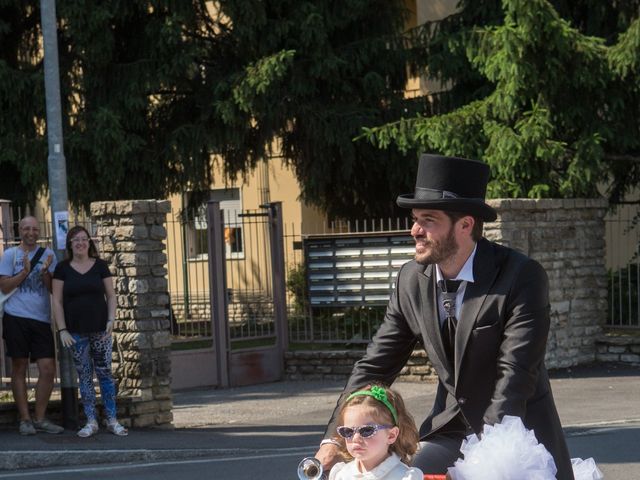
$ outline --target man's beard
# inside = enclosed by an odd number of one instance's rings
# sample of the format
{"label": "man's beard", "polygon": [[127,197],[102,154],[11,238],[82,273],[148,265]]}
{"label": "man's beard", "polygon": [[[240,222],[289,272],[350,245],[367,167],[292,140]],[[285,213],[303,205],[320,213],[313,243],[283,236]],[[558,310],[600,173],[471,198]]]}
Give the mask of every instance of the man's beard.
{"label": "man's beard", "polygon": [[434,264],[440,264],[455,255],[459,248],[455,238],[453,226],[452,225],[446,237],[441,241],[428,240],[424,239],[425,247],[430,248],[430,252],[428,253],[418,254],[416,251],[415,259],[418,263],[423,265]]}

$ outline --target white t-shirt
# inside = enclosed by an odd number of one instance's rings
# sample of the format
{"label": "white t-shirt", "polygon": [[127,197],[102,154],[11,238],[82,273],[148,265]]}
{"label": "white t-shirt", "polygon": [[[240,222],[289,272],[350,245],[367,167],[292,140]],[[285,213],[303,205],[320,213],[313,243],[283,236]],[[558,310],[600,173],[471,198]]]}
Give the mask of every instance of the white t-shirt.
{"label": "white t-shirt", "polygon": [[[43,264],[49,255],[53,255],[53,260],[48,269],[52,274],[56,265],[56,260],[53,250],[46,248],[37,264],[27,278],[19,285],[18,289],[6,302],[3,310],[11,315],[35,320],[47,323],[51,322],[50,309],[50,299],[49,292],[45,286],[42,277]],[[13,247],[5,251],[0,260],[0,276],[14,276],[24,269],[25,254],[21,248]],[[28,253],[28,262],[34,257],[38,250],[37,248]],[[13,259],[16,254],[15,263]]]}

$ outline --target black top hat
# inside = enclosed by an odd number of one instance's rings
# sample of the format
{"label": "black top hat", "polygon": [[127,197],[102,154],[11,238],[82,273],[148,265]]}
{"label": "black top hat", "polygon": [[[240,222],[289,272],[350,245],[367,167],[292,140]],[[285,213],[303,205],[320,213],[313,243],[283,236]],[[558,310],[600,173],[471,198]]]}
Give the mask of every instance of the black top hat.
{"label": "black top hat", "polygon": [[398,195],[397,204],[404,208],[419,208],[459,212],[478,217],[485,221],[494,221],[497,217],[495,210],[485,203],[486,189],[490,174],[489,166],[485,163],[468,159],[427,154],[423,154],[420,158],[417,175],[416,185],[414,194]]}

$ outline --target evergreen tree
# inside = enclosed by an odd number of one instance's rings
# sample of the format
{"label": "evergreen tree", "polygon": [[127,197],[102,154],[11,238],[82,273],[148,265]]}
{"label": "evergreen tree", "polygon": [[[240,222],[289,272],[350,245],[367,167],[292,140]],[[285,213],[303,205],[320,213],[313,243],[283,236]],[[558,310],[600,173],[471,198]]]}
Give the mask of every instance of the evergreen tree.
{"label": "evergreen tree", "polygon": [[[263,142],[267,145],[275,135],[280,141],[283,157],[294,169],[301,185],[303,198],[326,209],[329,214],[343,217],[392,214],[395,210],[393,199],[412,182],[411,170],[403,167],[406,158],[395,149],[380,151],[363,142],[355,143],[351,140],[360,133],[362,125],[380,125],[404,112],[412,112],[424,105],[402,98],[407,78],[407,67],[420,57],[411,44],[401,33],[404,29],[404,18],[399,2],[384,0],[321,0],[309,1],[275,0],[266,2],[257,1],[221,1],[222,10],[232,19],[234,41],[238,42],[239,58],[256,61],[282,50],[294,52],[287,74],[264,95],[252,102],[249,108]],[[239,106],[229,105],[229,111],[236,111]]]}
{"label": "evergreen tree", "polygon": [[[405,13],[400,0],[223,0],[215,4],[199,0],[176,2],[165,0],[134,1],[58,0],[59,44],[69,196],[77,205],[105,199],[160,197],[176,192],[208,189],[212,178],[212,157],[221,163],[228,179],[243,174],[268,157],[277,138],[279,146],[276,150],[295,171],[305,199],[326,209],[331,215],[350,216],[390,214],[394,209],[391,198],[411,182],[411,171],[400,167],[406,155],[393,148],[384,152],[365,142],[353,143],[363,125],[381,125],[405,112],[412,113],[425,106],[402,97],[410,64],[419,55],[403,35]],[[37,0],[0,0],[2,60],[0,64],[0,125],[9,127],[0,131],[0,172],[4,194],[18,203],[32,198],[46,183],[46,152],[42,62],[39,46],[39,10]]]}
{"label": "evergreen tree", "polygon": [[47,178],[47,154],[43,120],[45,113],[44,90],[44,80],[42,66],[42,55],[38,46],[38,39],[40,35],[40,19],[39,10],[25,2],[0,0],[0,198],[12,200],[16,204],[32,203],[36,195],[43,187]]}
{"label": "evergreen tree", "polygon": [[[599,37],[586,35],[561,16],[547,0],[503,0],[501,7],[503,20],[497,24],[494,12],[477,15],[462,12],[432,30],[430,45],[432,71],[455,86],[452,91],[440,93],[438,115],[401,119],[387,126],[366,130],[366,136],[381,147],[393,144],[403,147],[483,159],[491,165],[493,174],[488,193],[494,197],[588,197],[597,195],[597,183],[610,177],[611,182],[610,194],[614,201],[637,184],[640,153],[638,110],[640,20],[632,18],[638,11],[638,2],[627,2],[594,9],[586,16],[587,9],[570,10],[563,5],[559,6],[566,14],[576,14],[576,23],[587,32],[603,35]],[[456,104],[458,90],[470,86],[465,103]],[[444,33],[456,22],[470,27]],[[447,63],[438,58],[436,48],[453,59]],[[484,26],[473,25],[474,18],[481,18]],[[624,33],[619,36],[614,33],[621,29]]]}
{"label": "evergreen tree", "polygon": [[[639,102],[640,24],[637,1],[615,2],[556,2],[556,7],[546,0],[503,0],[499,6],[494,2],[462,2],[460,12],[437,25],[426,25],[422,32],[428,43],[430,74],[454,87],[436,96],[437,115],[420,114],[403,118],[382,127],[366,129],[364,135],[380,147],[395,145],[402,149],[411,148],[482,159],[491,165],[493,175],[488,194],[494,197],[586,197],[597,196],[597,183],[610,178],[610,197],[615,201],[637,184],[640,168]],[[559,11],[571,18],[562,18]]]}
{"label": "evergreen tree", "polygon": [[189,185],[193,188],[207,185],[210,178],[210,153],[214,135],[209,130],[210,108],[199,102],[198,95],[207,86],[197,62],[200,57],[200,45],[192,39],[195,33],[204,27],[205,6],[199,2],[129,1],[61,0],[58,4],[61,67],[66,103],[66,152],[69,180],[69,198],[82,205],[94,200],[137,198],[162,198]]}

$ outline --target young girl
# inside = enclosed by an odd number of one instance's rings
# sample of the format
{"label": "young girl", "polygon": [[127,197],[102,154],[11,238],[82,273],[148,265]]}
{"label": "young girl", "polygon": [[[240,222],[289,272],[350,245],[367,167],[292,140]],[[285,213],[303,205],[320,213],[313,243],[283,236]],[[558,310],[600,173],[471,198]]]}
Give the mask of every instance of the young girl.
{"label": "young girl", "polygon": [[338,463],[331,470],[328,480],[349,480],[357,478],[365,478],[369,480],[423,480],[423,473],[418,469],[408,467],[409,458],[416,452],[418,441],[418,433],[413,419],[407,411],[400,396],[392,390],[376,385],[352,393],[342,405],[338,418],[337,439],[340,443],[345,457],[354,459],[348,463]]}

